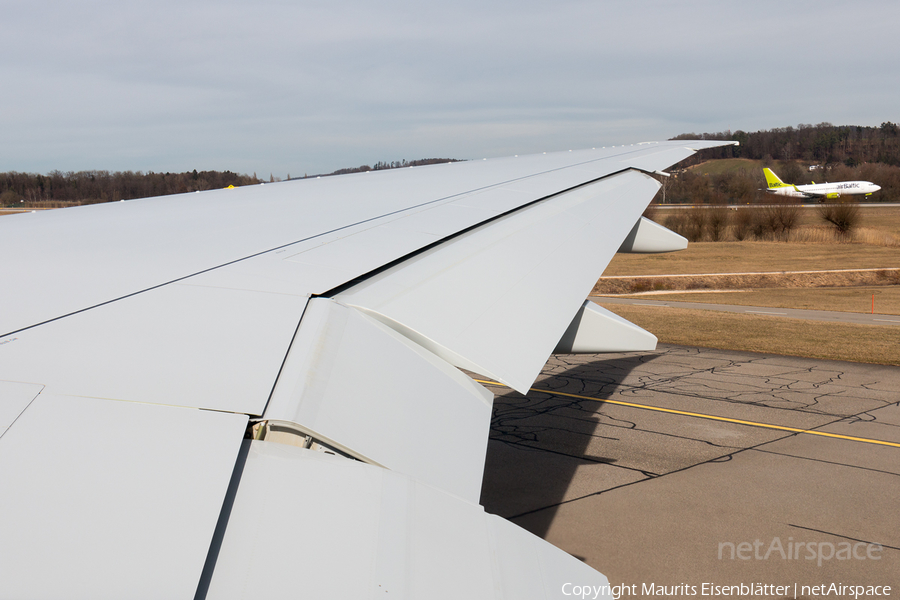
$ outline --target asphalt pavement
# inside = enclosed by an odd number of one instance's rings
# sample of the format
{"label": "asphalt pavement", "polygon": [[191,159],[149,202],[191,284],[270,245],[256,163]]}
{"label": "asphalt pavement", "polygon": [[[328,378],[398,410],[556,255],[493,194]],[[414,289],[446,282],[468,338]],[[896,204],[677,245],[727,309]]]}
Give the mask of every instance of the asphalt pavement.
{"label": "asphalt pavement", "polygon": [[663,345],[655,352],[600,355],[555,355],[527,397],[497,384],[489,386],[496,394],[482,498],[486,510],[506,517],[578,557],[608,576],[612,585],[629,585],[627,596],[645,597],[645,586],[668,586],[666,596],[702,596],[706,585],[781,585],[784,589],[766,588],[761,597],[795,597],[817,597],[802,588],[826,584],[892,586],[891,597],[900,596],[900,368],[895,367]]}

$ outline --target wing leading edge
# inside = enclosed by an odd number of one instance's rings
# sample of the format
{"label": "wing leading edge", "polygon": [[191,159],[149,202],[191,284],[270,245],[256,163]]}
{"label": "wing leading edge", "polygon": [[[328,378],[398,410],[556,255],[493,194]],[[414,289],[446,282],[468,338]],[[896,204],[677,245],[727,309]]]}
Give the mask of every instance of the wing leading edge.
{"label": "wing leading edge", "polygon": [[[376,594],[386,582],[406,598],[454,588],[454,569],[467,563],[467,547],[492,564],[464,595],[483,598],[516,589],[537,572],[545,585],[534,597],[554,592],[553,578],[578,573],[602,586],[605,578],[496,517],[485,515],[478,502],[492,396],[455,367],[471,369],[526,390],[553,348],[587,351],[609,348],[607,336],[633,336],[630,347],[648,347],[650,340],[583,301],[615,250],[645,243],[637,220],[658,185],[647,175],[715,143],[681,141],[446,165],[129,202],[0,220],[0,246],[30,259],[4,265],[0,328],[0,475],[16,485],[0,493],[0,514],[6,515],[0,555],[10,558],[29,530],[55,548],[43,557],[27,551],[0,568],[0,596],[58,598],[60,590],[42,573],[64,572],[67,597],[135,597],[133,582],[143,580],[147,597],[249,597],[264,577],[274,594],[296,591],[288,566],[302,563],[317,573],[352,576],[354,589]],[[445,563],[415,556],[451,536],[454,559]],[[325,549],[331,541],[360,546],[344,562]],[[275,532],[280,522],[295,540],[308,539],[312,546],[282,540]],[[159,577],[177,557],[179,576]],[[346,507],[362,515],[350,527]],[[124,577],[105,577],[109,568],[120,568]],[[177,554],[166,554],[159,544],[178,546]],[[73,569],[65,563],[84,548]],[[258,550],[247,554],[249,535]],[[516,561],[536,567],[522,572]],[[113,505],[116,519],[104,518]]]}

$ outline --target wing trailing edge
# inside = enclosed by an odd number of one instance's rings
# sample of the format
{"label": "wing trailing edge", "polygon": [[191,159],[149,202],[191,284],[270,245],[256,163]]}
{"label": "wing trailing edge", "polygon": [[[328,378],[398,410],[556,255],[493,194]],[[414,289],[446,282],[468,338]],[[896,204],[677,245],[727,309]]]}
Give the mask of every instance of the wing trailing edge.
{"label": "wing trailing edge", "polygon": [[606,577],[571,556],[504,519],[485,513],[483,508],[400,473],[299,448],[261,441],[247,442],[249,450],[214,570],[200,588],[209,588],[205,597],[226,600],[291,597],[298,594],[314,598],[399,598],[534,599],[559,597],[561,586],[568,581],[606,591],[596,597],[611,598]]}

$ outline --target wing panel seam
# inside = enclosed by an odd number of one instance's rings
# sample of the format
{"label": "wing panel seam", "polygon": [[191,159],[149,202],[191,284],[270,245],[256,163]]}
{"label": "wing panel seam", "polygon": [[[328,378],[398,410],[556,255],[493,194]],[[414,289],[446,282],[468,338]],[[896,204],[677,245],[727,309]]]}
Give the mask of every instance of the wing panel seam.
{"label": "wing panel seam", "polygon": [[320,294],[312,294],[309,298],[332,298],[373,277],[398,265],[443,244],[481,227],[531,207],[539,203],[550,200],[558,196],[572,191],[624,173],[628,171],[635,171],[650,175],[648,171],[633,167],[625,167],[625,168],[536,199],[462,229],[408,253],[340,285]]}
{"label": "wing panel seam", "polygon": [[[500,187],[508,184],[559,171],[584,165],[602,159],[594,159],[519,177],[446,196],[376,216],[264,250],[161,283],[79,309],[17,329],[8,332],[0,333],[0,337],[8,336],[116,302],[206,273],[298,244],[380,219],[399,214],[443,201],[492,188]],[[330,297],[343,290],[381,271],[383,267],[372,271],[321,294],[315,294],[310,297]],[[467,229],[437,241],[426,247],[408,254],[389,263],[392,266],[424,250],[432,247],[468,230],[489,222],[494,219],[489,219]],[[640,170],[634,167],[626,167],[618,171],[562,191],[567,191],[631,169]],[[555,194],[535,200],[507,212],[513,212],[554,196]],[[494,218],[505,217],[505,213]]]}

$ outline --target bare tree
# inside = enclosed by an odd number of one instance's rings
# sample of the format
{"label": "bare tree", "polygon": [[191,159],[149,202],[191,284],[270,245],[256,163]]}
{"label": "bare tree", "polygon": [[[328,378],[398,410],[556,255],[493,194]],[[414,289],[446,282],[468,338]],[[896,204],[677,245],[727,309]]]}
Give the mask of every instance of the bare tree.
{"label": "bare tree", "polygon": [[750,236],[752,228],[755,209],[744,207],[738,209],[733,220],[732,230],[732,234],[736,240],[741,241]]}
{"label": "bare tree", "polygon": [[709,218],[709,209],[703,206],[696,206],[687,210],[686,219],[685,236],[690,242],[696,242],[701,241],[708,226]]}
{"label": "bare tree", "polygon": [[768,205],[763,208],[762,220],[765,224],[766,228],[773,234],[787,234],[797,226],[799,217],[800,203],[791,199],[786,199],[778,204]]}
{"label": "bare tree", "polygon": [[730,209],[725,205],[716,205],[708,210],[708,230],[711,241],[721,241],[724,237],[730,216]]}
{"label": "bare tree", "polygon": [[676,210],[672,215],[667,216],[663,225],[676,233],[685,237],[689,237],[687,232],[688,226],[688,220],[683,210]]}
{"label": "bare tree", "polygon": [[860,216],[858,204],[844,201],[838,201],[836,202],[826,202],[819,206],[819,211],[820,217],[825,221],[831,224],[839,235],[846,236],[858,225]]}

